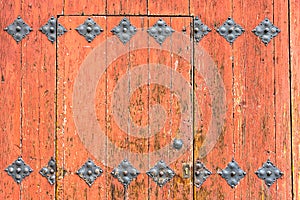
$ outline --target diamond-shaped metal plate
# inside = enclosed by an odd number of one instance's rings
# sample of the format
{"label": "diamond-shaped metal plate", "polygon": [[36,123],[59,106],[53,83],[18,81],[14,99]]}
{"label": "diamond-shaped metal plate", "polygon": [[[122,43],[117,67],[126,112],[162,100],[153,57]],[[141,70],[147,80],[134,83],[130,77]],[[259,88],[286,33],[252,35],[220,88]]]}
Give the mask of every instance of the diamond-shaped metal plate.
{"label": "diamond-shaped metal plate", "polygon": [[240,25],[236,24],[234,20],[230,17],[224,22],[224,24],[220,26],[217,30],[218,33],[222,36],[231,44],[235,41],[238,36],[239,36],[245,31]]}
{"label": "diamond-shaped metal plate", "polygon": [[53,17],[51,17],[45,25],[40,28],[40,31],[46,35],[49,41],[52,41],[50,42],[54,43],[56,39],[56,36],[60,36],[64,34],[64,33],[68,31],[59,23],[57,25],[57,19]]}
{"label": "diamond-shaped metal plate", "polygon": [[56,167],[56,163],[54,159],[53,160],[53,156],[49,161],[47,166],[43,167],[40,171],[39,173],[44,177],[47,178],[48,181],[52,186],[55,182],[55,177]]}
{"label": "diamond-shaped metal plate", "polygon": [[125,186],[123,187],[127,187],[133,179],[137,177],[137,176],[141,173],[128,162],[130,161],[124,160],[123,160],[111,173],[113,177],[119,179],[117,180]]}
{"label": "diamond-shaped metal plate", "polygon": [[252,30],[253,33],[260,38],[262,42],[266,45],[271,41],[271,39],[278,35],[278,34],[280,31],[280,29],[273,24],[268,18],[265,18],[256,28]]}
{"label": "diamond-shaped metal plate", "polygon": [[194,20],[193,26],[194,28],[194,38],[197,43],[201,41],[202,38],[210,32],[211,32],[211,30],[207,25],[203,24],[201,20],[197,17]]}
{"label": "diamond-shaped metal plate", "polygon": [[120,22],[118,26],[114,27],[111,31],[112,33],[118,37],[123,44],[126,44],[133,36],[137,31],[136,26],[135,28],[125,16]]}
{"label": "diamond-shaped metal plate", "polygon": [[28,35],[32,30],[32,28],[26,24],[20,16],[18,16],[15,20],[14,22],[4,29],[7,33],[11,35],[15,40],[15,41],[19,42],[20,41]]}
{"label": "diamond-shaped metal plate", "polygon": [[260,169],[258,169],[255,173],[260,179],[264,180],[265,184],[269,187],[279,178],[282,177],[283,173],[268,159],[263,165]]}
{"label": "diamond-shaped metal plate", "polygon": [[94,182],[103,172],[103,170],[94,163],[91,159],[87,159],[89,160],[76,172],[79,177],[81,178],[91,187]]}
{"label": "diamond-shaped metal plate", "polygon": [[24,178],[30,175],[30,174],[33,170],[25,163],[21,157],[18,158],[18,159],[14,161],[11,165],[8,166],[5,170],[8,174],[10,176],[16,181],[14,182],[21,183]]}
{"label": "diamond-shaped metal plate", "polygon": [[198,188],[202,187],[201,186],[212,173],[212,172],[207,169],[204,164],[199,161],[197,161],[195,165],[194,174],[195,186]]}
{"label": "diamond-shaped metal plate", "polygon": [[161,19],[159,19],[154,25],[147,30],[148,34],[154,38],[160,45],[164,42],[167,37],[171,36],[174,31],[171,27],[167,25],[165,21]]}
{"label": "diamond-shaped metal plate", "polygon": [[238,184],[241,179],[245,177],[246,173],[246,172],[241,169],[236,161],[234,159],[229,163],[228,163],[227,167],[220,172],[217,173],[223,177],[221,178],[224,178],[230,187],[231,186],[233,188]]}
{"label": "diamond-shaped metal plate", "polygon": [[148,176],[150,176],[153,180],[155,182],[161,187],[163,186],[172,179],[175,175],[174,171],[170,168],[167,166],[165,162],[161,160],[152,168],[148,171],[146,172]]}
{"label": "diamond-shaped metal plate", "polygon": [[102,32],[103,32],[103,30],[92,18],[88,18],[83,24],[79,25],[76,29],[80,35],[84,36],[87,41],[90,42],[97,36]]}

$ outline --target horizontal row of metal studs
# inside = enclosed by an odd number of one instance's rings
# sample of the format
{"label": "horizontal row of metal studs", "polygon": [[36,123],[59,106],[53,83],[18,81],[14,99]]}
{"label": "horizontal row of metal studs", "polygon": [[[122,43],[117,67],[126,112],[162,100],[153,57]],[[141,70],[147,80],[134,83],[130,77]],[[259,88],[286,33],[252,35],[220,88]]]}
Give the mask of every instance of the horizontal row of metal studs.
{"label": "horizontal row of metal studs", "polygon": [[[245,30],[230,17],[216,30],[222,37],[224,37],[231,45]],[[268,18],[265,18],[259,25],[252,30],[253,33],[260,38],[262,42],[266,45],[270,42],[273,37],[277,36],[280,31]],[[24,38],[32,31],[32,28],[24,22],[22,18],[19,15],[16,20],[6,28],[4,30],[8,32],[17,42],[21,41]],[[150,36],[154,38],[160,45],[164,42],[167,37],[171,36],[174,31],[171,27],[167,25],[163,19],[159,19],[154,25],[147,30]],[[137,31],[136,26],[135,28],[125,16],[116,27],[111,30],[120,40],[125,45]],[[89,17],[83,24],[79,25],[76,29],[80,35],[82,35],[89,42],[93,41],[96,36],[100,34],[103,30],[93,19]],[[45,34],[52,43],[55,42],[57,36],[61,36],[67,31],[61,24],[57,23],[57,19],[51,17],[47,23],[39,29],[40,31]],[[193,35],[195,42],[199,42],[204,36],[208,34],[211,30],[208,26],[202,23],[200,19],[197,16],[194,20],[193,25],[194,31]]]}
{"label": "horizontal row of metal studs", "polygon": [[[140,172],[125,159],[110,173],[115,178],[126,188],[140,173]],[[174,170],[167,166],[165,162],[161,160],[162,161],[157,162],[155,166],[145,173],[155,181],[161,188],[175,176]],[[225,179],[229,186],[233,188],[238,185],[241,179],[246,176],[246,172],[241,169],[236,161],[233,159],[223,170],[218,172],[221,177]],[[104,171],[89,158],[88,161],[81,166],[81,168],[75,173],[81,178],[91,187],[94,182]],[[259,178],[264,180],[266,185],[269,187],[279,178],[284,174],[269,160],[267,160],[260,169],[258,169],[255,173]],[[20,157],[4,170],[18,183],[19,183],[33,171],[30,166],[25,163],[21,157]],[[194,169],[194,180],[195,186],[199,188],[212,173],[200,161],[196,161]],[[56,179],[55,175],[57,170],[55,161],[52,157],[48,163],[48,165],[42,168],[39,173],[46,178],[50,184],[54,184]]]}

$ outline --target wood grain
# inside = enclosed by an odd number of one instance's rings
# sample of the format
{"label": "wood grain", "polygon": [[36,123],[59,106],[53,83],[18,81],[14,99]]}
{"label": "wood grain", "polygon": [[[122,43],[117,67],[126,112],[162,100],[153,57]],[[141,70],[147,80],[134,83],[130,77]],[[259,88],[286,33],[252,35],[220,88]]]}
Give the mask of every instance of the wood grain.
{"label": "wood grain", "polygon": [[[182,127],[180,130],[180,124],[182,120],[193,119],[192,104],[192,87],[188,88],[184,88],[183,83],[177,81],[175,72],[179,74],[186,82],[190,86],[192,86],[192,79],[193,75],[192,64],[193,48],[192,43],[192,39],[187,39],[191,33],[191,29],[190,25],[192,21],[192,17],[173,17],[170,21],[170,25],[175,31],[174,35],[171,36],[171,69],[174,71],[171,71],[171,118],[172,132],[171,145],[175,139],[184,139],[177,133],[185,131]],[[170,199],[187,200],[193,198],[192,168],[193,162],[193,141],[191,140],[183,144],[189,147],[187,151],[172,163],[169,166],[175,171],[176,175],[170,182]],[[186,92],[189,98],[186,104],[181,103],[185,97],[181,96],[177,91],[184,93],[183,90],[189,90]],[[189,127],[183,136],[193,138],[192,136],[193,128],[191,123]],[[189,165],[190,175],[188,178],[184,177],[183,165]],[[183,107],[186,105],[190,106],[188,116],[183,117]],[[180,35],[175,38],[175,34],[181,34]],[[187,44],[182,41],[190,41]]]}
{"label": "wood grain", "polygon": [[164,15],[162,14],[169,15],[173,15],[177,16],[184,15],[188,15],[189,13],[189,1],[187,0],[166,1],[161,0],[148,0],[148,14],[153,15]]}
{"label": "wood grain", "polygon": [[[64,25],[69,32],[58,39],[58,45],[57,98],[57,117],[58,122],[57,133],[57,139],[58,165],[59,173],[57,190],[58,199],[106,199],[106,186],[107,182],[106,178],[107,170],[95,157],[95,156],[89,153],[79,137],[78,131],[76,128],[72,110],[74,85],[76,79],[81,65],[88,53],[92,51],[98,44],[105,40],[106,36],[106,21],[104,17],[93,17],[93,20],[102,27],[105,32],[96,37],[91,43],[88,43],[84,37],[80,35],[75,29],[78,25],[83,23],[88,17],[60,17],[59,22]],[[75,173],[89,158],[92,159],[96,165],[101,167],[105,173],[96,179],[91,188]],[[101,82],[99,87],[105,91],[106,83]],[[74,43],[74,38],[76,38],[76,43]],[[102,159],[105,160],[105,154]],[[83,110],[85,105],[82,104]],[[105,110],[101,110],[101,112],[105,112]]]}
{"label": "wood grain", "polygon": [[[156,133],[154,141],[149,143],[149,152],[153,151],[157,151],[170,141],[171,127],[171,104],[170,100],[171,96],[169,88],[170,88],[171,83],[169,80],[164,86],[158,84],[152,83],[153,80],[150,75],[149,81],[150,85],[149,90],[149,102],[150,106],[157,104],[161,106],[161,109],[164,109],[165,117],[165,122],[162,129],[161,129]],[[160,46],[153,37],[149,37],[149,46],[155,49],[149,49],[148,59],[149,64],[154,63],[158,67],[163,67],[162,65],[170,66],[171,62],[171,57],[169,53],[162,50]],[[149,199],[170,199],[170,182],[160,188],[150,177],[149,182]],[[156,75],[156,80],[161,81],[165,79],[170,80],[172,70],[168,69],[163,72]],[[148,26],[151,27],[160,19],[157,17],[148,18]],[[149,122],[156,122],[160,120],[154,117],[157,116],[149,110]],[[158,162],[155,158],[149,156],[150,168],[154,167],[155,163]],[[170,42],[170,37],[162,44],[169,49],[171,47]],[[170,26],[170,18],[162,18]],[[155,70],[149,68],[149,74],[156,74]],[[161,156],[168,157],[168,153]],[[164,157],[160,159],[165,160]]]}
{"label": "wood grain", "polygon": [[[204,158],[200,159],[213,174],[209,178],[200,189],[194,189],[194,199],[234,199],[234,190],[230,188],[226,181],[219,176],[217,172],[225,168],[228,163],[235,156],[234,141],[234,122],[233,118],[234,108],[233,83],[234,85],[233,74],[233,70],[232,66],[233,62],[232,57],[232,46],[222,37],[216,32],[217,28],[222,25],[227,18],[232,15],[231,1],[213,1],[207,2],[194,0],[190,2],[191,15],[192,14],[199,17],[212,31],[202,39],[196,48],[200,48],[207,52],[217,67],[224,83],[226,98],[226,113],[223,131],[218,139],[218,141],[212,151],[207,154]],[[212,97],[201,99],[201,95],[196,94],[208,89],[202,76],[197,74],[200,72],[195,71],[195,88],[194,95],[198,102],[207,102],[203,108],[199,113],[203,116],[201,120],[195,121],[194,160],[199,159],[199,148],[203,143],[204,139],[207,137],[208,127],[210,120],[215,120],[211,118],[210,111],[212,107],[210,106]],[[244,162],[238,158],[235,159],[239,163]],[[194,60],[198,59],[196,54]],[[208,95],[211,91],[207,91]],[[199,60],[198,63],[202,64]]]}
{"label": "wood grain", "polygon": [[[172,1],[86,0],[57,0],[53,2],[41,2],[29,0],[1,2],[0,29],[5,29],[19,14],[34,30],[18,44],[4,31],[0,31],[1,52],[0,57],[1,82],[0,93],[4,97],[0,99],[1,147],[0,166],[4,169],[21,155],[34,172],[18,186],[4,170],[0,171],[1,178],[0,199],[164,199],[300,199],[299,131],[300,127],[299,103],[300,99],[299,39],[299,0],[264,0],[259,2],[235,0],[220,1],[176,0]],[[194,86],[194,98],[198,104],[201,118],[194,121],[194,149],[187,152],[168,166],[175,171],[176,175],[171,181],[161,188],[143,172],[130,185],[126,191],[118,180],[112,177],[110,173],[117,164],[127,157],[133,163],[139,162],[129,153],[117,157],[115,152],[108,148],[103,155],[95,157],[83,143],[79,135],[73,115],[73,100],[74,84],[82,63],[88,54],[102,42],[115,36],[110,31],[123,17],[127,15],[133,25],[144,30],[151,26],[161,17],[175,30],[189,36],[192,29],[190,25],[192,17],[197,16],[213,30],[193,47],[201,48],[207,52],[215,63],[224,82],[226,93],[226,116],[222,134],[213,150],[200,159],[213,173],[200,189],[194,188],[192,177],[184,179],[182,165],[188,163],[191,167],[200,156],[199,148],[207,135],[212,114],[212,97],[204,79],[189,63],[197,61],[197,55],[188,62],[179,56],[190,49],[171,54],[163,48],[172,49],[175,45],[170,37],[160,46],[151,36],[123,45],[118,39],[110,43],[103,50],[107,56],[119,56],[109,66],[98,82],[95,99],[95,109],[99,126],[104,130],[108,140],[119,148],[140,154],[153,152],[171,143],[176,138],[180,119],[180,97],[173,92],[174,82],[174,70],[179,73]],[[126,74],[130,78],[124,87],[128,89],[130,118],[136,125],[145,127],[150,123],[157,121],[152,109],[158,105],[165,110],[165,127],[152,136],[148,128],[148,138],[138,138],[132,135],[132,131],[129,125],[125,131],[120,128],[114,114],[113,93],[118,83]],[[247,174],[233,190],[217,173],[224,168],[233,157]],[[246,30],[231,46],[215,30],[230,16]],[[266,16],[282,31],[266,46],[251,32]],[[269,188],[254,173],[269,158],[285,175]],[[89,157],[105,171],[90,188],[75,172],[86,162]],[[38,30],[52,16],[59,17],[59,22],[69,30],[53,44]],[[90,44],[75,30],[90,15],[105,31]],[[58,184],[52,187],[38,172],[55,155],[58,163]],[[132,85],[141,78],[133,73],[142,63],[149,75],[148,83],[136,89]],[[169,66],[168,72],[158,73],[148,66],[152,63]],[[153,73],[157,80],[171,79],[168,87],[151,83]],[[152,168],[155,158],[151,157],[147,161],[136,167]],[[141,45],[149,47],[120,55],[122,51],[126,52]],[[171,152],[161,155],[161,159],[170,159]],[[117,98],[118,104],[126,104],[125,99]]]}
{"label": "wood grain", "polygon": [[[21,47],[22,43],[17,44],[13,37],[3,30],[13,22],[21,12],[21,1],[11,1],[9,2],[1,2],[0,5],[1,10],[0,19],[0,40],[1,46],[0,61],[1,79],[0,92],[1,96],[0,101],[0,111],[1,109],[0,122],[1,126],[0,133],[1,134],[0,141],[0,148],[1,152],[0,159],[0,164],[1,168],[0,173],[2,180],[0,184],[0,199],[20,199],[20,187],[4,170],[21,155],[21,81]],[[29,176],[25,179],[31,178]]]}
{"label": "wood grain", "polygon": [[147,14],[147,1],[145,0],[137,0],[133,1],[127,0],[108,0],[106,6],[107,4],[107,14],[110,15],[143,15]]}
{"label": "wood grain", "polygon": [[64,0],[63,4],[62,2],[63,8],[63,9],[61,13],[57,13],[59,14],[66,15],[102,15],[106,13],[106,3],[109,1],[103,0]]}
{"label": "wood grain", "polygon": [[247,173],[247,177],[242,181],[235,194],[236,198],[240,198],[259,199],[259,198],[272,199],[276,198],[276,187],[274,186],[269,190],[262,180],[259,179],[254,173],[269,157],[276,165],[276,146],[275,117],[276,112],[275,107],[274,86],[275,78],[275,64],[273,60],[274,52],[274,40],[278,41],[276,37],[267,47],[251,32],[265,17],[272,19],[273,12],[272,5],[272,1],[265,1],[255,5],[250,2],[246,2],[234,1],[233,4],[236,8],[233,13],[233,17],[240,20],[241,25],[247,30],[234,45],[234,95],[235,99],[234,106],[235,135],[234,135],[236,146],[236,153],[242,162],[241,166]]}
{"label": "wood grain", "polygon": [[55,186],[49,184],[47,179],[43,177],[39,174],[39,170],[43,167],[47,165],[51,157],[55,157],[55,83],[56,61],[56,53],[55,42],[53,45],[45,35],[38,31],[40,27],[47,23],[50,17],[54,14],[61,12],[62,8],[62,1],[57,1],[52,3],[42,2],[34,2],[27,0],[22,2],[22,15],[34,30],[23,42],[22,49],[22,135],[22,156],[30,165],[34,172],[27,181],[23,183],[21,194],[22,199],[32,199],[38,196],[42,199],[53,199],[55,195]]}
{"label": "wood grain", "polygon": [[300,63],[300,28],[299,24],[300,20],[300,12],[299,14],[300,6],[300,0],[294,0],[290,2],[289,22],[290,30],[290,47],[291,79],[291,96],[292,110],[291,108],[292,116],[292,144],[293,150],[292,148],[293,163],[292,167],[293,173],[293,199],[299,199],[300,197],[300,144],[300,139],[299,135],[300,127],[300,111],[299,113],[300,106],[299,101],[300,103],[300,67],[299,69]]}
{"label": "wood grain", "polygon": [[[142,84],[143,76],[140,71],[145,71],[149,73],[147,67],[148,69],[148,51],[147,46],[148,42],[147,38],[136,39],[140,37],[135,35],[136,40],[129,40],[129,50],[131,50],[129,53],[129,67],[130,73],[129,77],[130,105],[129,109],[131,114],[130,117],[137,127],[146,127],[149,123],[149,92],[148,79],[146,84]],[[127,195],[128,199],[147,199],[149,194],[148,187],[149,189],[149,178],[146,173],[142,172],[138,176],[131,184],[127,191]],[[149,137],[142,138],[138,138],[131,135],[133,131],[132,128],[129,128],[128,137],[129,148],[129,152],[132,152],[140,154],[147,154],[149,150]],[[143,17],[129,17],[131,24],[137,28],[137,31],[145,31],[147,27],[147,18]],[[128,156],[130,160],[132,160],[134,167],[136,167],[141,171],[139,168],[143,167],[149,169],[149,160],[134,162],[139,159],[135,156]],[[149,136],[149,127],[147,130],[147,136]],[[142,70],[136,70],[137,66]],[[138,88],[135,88],[135,85],[138,85]]]}
{"label": "wood grain", "polygon": [[292,199],[292,180],[291,173],[292,175],[291,162],[291,126],[290,93],[290,73],[289,58],[289,51],[286,49],[289,45],[289,30],[288,17],[289,13],[288,2],[287,0],[283,1],[277,1],[273,2],[274,8],[274,24],[279,27],[280,27],[281,31],[277,38],[274,38],[274,44],[273,48],[275,49],[274,56],[275,57],[274,66],[275,71],[274,75],[275,86],[274,84],[275,91],[275,95],[274,99],[275,105],[275,133],[276,157],[275,159],[277,167],[283,171],[285,175],[280,179],[276,182],[277,198],[280,199]]}

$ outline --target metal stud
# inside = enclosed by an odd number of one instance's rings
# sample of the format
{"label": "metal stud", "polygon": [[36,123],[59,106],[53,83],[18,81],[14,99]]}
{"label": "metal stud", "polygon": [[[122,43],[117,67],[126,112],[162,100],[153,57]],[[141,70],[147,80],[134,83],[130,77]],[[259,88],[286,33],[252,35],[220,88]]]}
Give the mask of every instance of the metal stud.
{"label": "metal stud", "polygon": [[113,177],[118,179],[119,182],[123,184],[126,189],[127,187],[133,179],[137,177],[140,173],[140,172],[131,165],[128,160],[123,160],[111,173]]}
{"label": "metal stud", "polygon": [[26,24],[20,16],[18,16],[13,23],[7,27],[3,29],[9,34],[18,42],[22,40],[27,35],[32,31],[32,28]]}
{"label": "metal stud", "polygon": [[174,139],[173,143],[173,147],[178,150],[182,148],[183,144],[183,141],[180,139]]}
{"label": "metal stud", "polygon": [[263,165],[260,169],[258,169],[255,173],[260,179],[264,180],[265,184],[269,187],[279,178],[282,177],[283,173],[268,159]]}
{"label": "metal stud", "polygon": [[92,18],[88,18],[83,24],[79,25],[76,29],[80,35],[84,36],[87,41],[90,42],[97,36],[102,32],[103,32],[103,30]]}
{"label": "metal stud", "polygon": [[280,31],[280,29],[273,24],[268,18],[265,18],[256,28],[252,30],[253,33],[260,38],[265,45],[266,45],[270,42],[273,37],[277,36]]}
{"label": "metal stud", "polygon": [[246,173],[246,172],[241,169],[236,161],[234,159],[229,163],[228,163],[227,167],[220,172],[217,173],[223,177],[221,178],[224,178],[230,187],[231,186],[233,188],[238,184],[241,179],[245,177]]}
{"label": "metal stud", "polygon": [[44,177],[47,178],[48,181],[52,186],[55,182],[55,177],[56,167],[56,163],[54,159],[53,160],[53,156],[49,161],[47,166],[43,167],[40,171],[39,173]]}
{"label": "metal stud", "polygon": [[14,179],[14,181],[18,183],[18,184],[26,177],[30,175],[30,174],[33,170],[25,163],[21,157],[18,158],[18,159],[14,161],[11,165],[8,166],[5,170],[8,174],[10,176]]}
{"label": "metal stud", "polygon": [[103,170],[99,167],[90,159],[88,159],[88,161],[76,172],[78,176],[84,180],[85,180],[86,183],[91,187],[94,182],[103,172]]}
{"label": "metal stud", "polygon": [[56,39],[56,36],[60,36],[64,34],[64,33],[68,31],[59,23],[57,25],[57,19],[53,17],[51,17],[46,24],[39,29],[39,30],[47,36],[48,40],[54,43]]}
{"label": "metal stud", "polygon": [[195,165],[194,174],[195,186],[198,188],[202,187],[201,186],[212,173],[212,172],[207,169],[204,164],[199,161],[197,161]]}
{"label": "metal stud", "polygon": [[174,31],[171,27],[167,25],[165,21],[161,19],[159,19],[154,25],[147,30],[148,34],[154,38],[160,45],[164,42],[167,37],[171,36]]}
{"label": "metal stud", "polygon": [[118,26],[114,27],[111,31],[112,33],[118,37],[123,44],[126,44],[133,36],[137,31],[136,26],[135,28],[125,16],[120,22]]}
{"label": "metal stud", "polygon": [[155,182],[161,187],[163,186],[172,179],[175,175],[174,171],[170,168],[167,166],[165,162],[161,160],[152,168],[148,171],[146,172],[148,176],[152,178],[154,182]]}
{"label": "metal stud", "polygon": [[211,30],[207,25],[203,24],[201,20],[197,17],[194,20],[193,26],[194,30],[194,38],[197,43],[201,41],[202,38],[210,32],[211,32]]}
{"label": "metal stud", "polygon": [[220,26],[217,30],[218,33],[226,39],[226,41],[230,43],[231,44],[235,41],[238,36],[239,36],[245,31],[240,25],[236,24],[234,20],[230,17],[224,22],[224,24]]}

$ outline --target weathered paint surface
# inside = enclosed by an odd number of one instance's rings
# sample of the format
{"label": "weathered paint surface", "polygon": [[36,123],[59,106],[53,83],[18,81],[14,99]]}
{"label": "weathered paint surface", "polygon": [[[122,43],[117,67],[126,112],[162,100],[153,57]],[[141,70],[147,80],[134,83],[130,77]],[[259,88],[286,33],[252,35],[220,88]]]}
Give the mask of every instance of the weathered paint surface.
{"label": "weathered paint surface", "polygon": [[299,69],[300,63],[300,24],[300,0],[294,0],[290,2],[289,6],[290,8],[289,19],[289,24],[291,32],[290,35],[290,44],[291,50],[290,48],[291,80],[291,96],[292,128],[292,144],[293,150],[292,148],[293,163],[292,167],[293,173],[293,195],[294,199],[300,199],[300,139],[299,135],[300,129],[300,111],[299,113],[300,105],[300,67]]}
{"label": "weathered paint surface", "polygon": [[[195,0],[149,1],[142,0],[130,1],[121,0],[103,1],[71,0],[48,2],[39,2],[31,0],[22,1],[1,1],[0,28],[1,53],[0,67],[1,71],[0,108],[1,138],[0,173],[2,178],[0,190],[1,199],[60,199],[124,199],[124,194],[127,199],[283,199],[300,199],[299,128],[300,75],[299,66],[299,32],[299,0],[265,0],[260,2],[235,0],[231,1],[199,1]],[[183,178],[182,164],[188,164],[192,171],[193,164],[200,156],[198,149],[202,144],[208,131],[211,117],[211,103],[212,99],[202,76],[192,71],[192,63],[196,58],[191,55],[191,63],[179,56],[186,51],[193,55],[193,47],[173,54],[165,51],[150,37],[145,38],[146,44],[157,49],[145,49],[130,52],[121,56],[110,65],[98,82],[95,101],[95,107],[98,123],[105,131],[107,139],[117,146],[138,153],[152,152],[171,142],[176,135],[180,119],[180,98],[166,87],[149,83],[134,91],[131,95],[129,108],[132,120],[142,127],[154,120],[151,114],[151,108],[159,103],[165,110],[166,121],[164,128],[154,136],[144,139],[137,138],[120,130],[113,116],[112,101],[114,88],[122,77],[142,64],[156,63],[169,66],[169,72],[160,73],[156,80],[170,79],[170,89],[174,80],[174,70],[179,73],[194,86],[194,93],[189,93],[199,104],[201,120],[194,122],[194,135],[193,148],[170,165],[177,175],[161,189],[145,173],[141,173],[137,179],[133,180],[126,191],[120,183],[110,175],[113,167],[107,167],[84,146],[79,137],[73,117],[72,104],[74,83],[80,67],[87,55],[99,44],[114,35],[109,31],[124,17],[119,15],[126,15],[137,28],[146,29],[162,18],[176,31],[189,35],[193,31],[190,26],[193,16],[197,16],[213,30],[198,43],[211,57],[216,65],[224,82],[226,94],[226,111],[225,122],[222,133],[213,150],[206,156],[200,159],[213,173],[200,189],[193,187],[193,177]],[[225,167],[233,157],[247,174],[234,190],[216,173]],[[282,31],[266,46],[250,31],[267,16]],[[19,185],[3,170],[20,155],[25,161],[35,171]],[[231,45],[215,31],[230,15],[246,31]],[[254,173],[269,158],[285,175],[269,188]],[[3,30],[19,15],[33,28],[32,32],[18,44]],[[86,162],[89,157],[105,171],[90,188],[75,172]],[[52,16],[58,17],[60,23],[69,31],[53,44],[38,30]],[[89,43],[74,29],[90,15],[105,31]],[[58,163],[57,184],[53,187],[38,173],[53,155]],[[103,156],[104,162],[110,162],[115,153],[108,149]],[[172,39],[168,38],[163,45],[172,50]],[[150,158],[141,165],[149,168],[153,167]],[[129,42],[128,50],[141,44]],[[127,87],[131,90],[134,80],[129,78]],[[151,75],[151,68],[147,68],[147,73]],[[118,99],[121,105],[125,99]]]}

